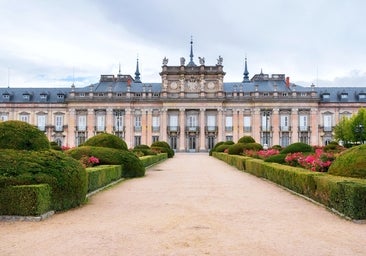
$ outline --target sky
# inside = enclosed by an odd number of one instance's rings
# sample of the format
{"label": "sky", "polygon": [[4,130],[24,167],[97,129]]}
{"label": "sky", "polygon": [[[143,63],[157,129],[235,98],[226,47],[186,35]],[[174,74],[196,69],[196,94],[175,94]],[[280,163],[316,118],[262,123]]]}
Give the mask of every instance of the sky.
{"label": "sky", "polygon": [[216,65],[218,56],[222,56],[226,82],[239,82],[243,81],[244,61],[247,56],[249,75],[251,77],[261,72],[268,74],[284,74],[290,77],[291,82],[308,87],[313,83],[318,86],[366,87],[366,14],[366,1],[362,0],[224,0],[140,0],[136,1],[118,0],[0,0],[0,87],[70,87],[73,82],[78,88],[98,82],[101,74],[118,74],[120,67],[122,74],[134,75],[138,58],[142,82],[161,82],[160,75],[163,57],[170,59],[168,65],[180,65],[180,56],[189,61],[191,36],[193,40],[194,62],[198,64],[198,57],[205,57],[205,65]]}

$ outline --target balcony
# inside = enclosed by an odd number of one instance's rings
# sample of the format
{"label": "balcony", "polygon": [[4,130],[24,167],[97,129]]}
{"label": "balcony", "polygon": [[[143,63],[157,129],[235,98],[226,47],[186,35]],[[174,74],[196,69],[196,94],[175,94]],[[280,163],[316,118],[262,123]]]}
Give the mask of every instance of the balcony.
{"label": "balcony", "polygon": [[289,132],[291,129],[291,127],[289,126],[280,126],[280,131],[285,132]]}
{"label": "balcony", "polygon": [[85,126],[75,126],[75,130],[78,131],[86,131],[87,129],[87,127]]}
{"label": "balcony", "polygon": [[113,131],[116,132],[124,132],[125,130],[125,126],[113,126]]}
{"label": "balcony", "polygon": [[62,125],[57,125],[55,126],[54,127],[54,131],[57,132],[63,132],[64,128]]}
{"label": "balcony", "polygon": [[324,132],[331,132],[333,129],[333,127],[331,126],[324,126],[323,129]]}
{"label": "balcony", "polygon": [[215,134],[218,130],[218,127],[216,126],[205,126],[205,131],[208,132],[215,132]]}
{"label": "balcony", "polygon": [[199,126],[187,126],[186,128],[185,126],[185,130],[187,133],[194,132],[199,132]]}
{"label": "balcony", "polygon": [[233,130],[233,126],[225,126],[225,131],[228,132],[232,132]]}
{"label": "balcony", "polygon": [[94,129],[96,132],[105,132],[105,128],[107,127],[104,126],[95,126]]}
{"label": "balcony", "polygon": [[134,126],[134,131],[137,132],[141,132],[142,130],[142,126]]}
{"label": "balcony", "polygon": [[299,131],[302,132],[306,132],[310,131],[310,127],[308,126],[299,126]]}
{"label": "balcony", "polygon": [[160,132],[160,126],[152,126],[152,132]]}
{"label": "balcony", "polygon": [[243,129],[244,132],[251,132],[252,131],[252,127],[250,126],[244,126]]}
{"label": "balcony", "polygon": [[261,126],[261,131],[264,132],[271,132],[272,130],[272,126]]}
{"label": "balcony", "polygon": [[180,127],[178,126],[168,126],[167,128],[167,132],[170,133],[179,133],[180,129]]}

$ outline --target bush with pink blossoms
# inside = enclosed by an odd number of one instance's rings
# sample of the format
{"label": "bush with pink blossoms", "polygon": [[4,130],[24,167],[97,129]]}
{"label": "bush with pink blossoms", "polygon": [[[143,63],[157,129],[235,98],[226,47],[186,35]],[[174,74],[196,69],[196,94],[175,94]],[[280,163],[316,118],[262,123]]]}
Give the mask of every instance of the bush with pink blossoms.
{"label": "bush with pink blossoms", "polygon": [[258,157],[262,159],[266,159],[271,156],[276,155],[280,154],[279,153],[279,150],[275,149],[270,149],[266,150],[261,150],[257,152]]}
{"label": "bush with pink blossoms", "polygon": [[304,154],[300,152],[294,153],[289,153],[286,157],[285,159],[286,163],[292,166],[300,166],[304,168],[308,169],[312,171],[322,172],[326,172],[333,161],[334,161],[335,157],[333,153],[325,153],[322,148],[317,148],[313,154],[305,155]]}

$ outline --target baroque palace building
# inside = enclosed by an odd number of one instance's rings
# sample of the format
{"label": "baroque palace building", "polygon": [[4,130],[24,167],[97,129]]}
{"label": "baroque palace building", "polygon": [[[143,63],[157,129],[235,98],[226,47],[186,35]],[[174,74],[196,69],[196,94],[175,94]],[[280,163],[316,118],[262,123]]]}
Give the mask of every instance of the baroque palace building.
{"label": "baroque palace building", "polygon": [[60,145],[71,147],[80,145],[87,139],[99,133],[105,132],[114,134],[124,139],[130,148],[140,144],[150,145],[155,141],[167,141],[176,152],[204,152],[210,150],[219,141],[237,141],[241,136],[249,135],[265,146],[279,145],[286,146],[295,142],[303,142],[313,145],[324,145],[334,139],[333,128],[341,118],[350,116],[366,105],[366,88],[358,87],[317,87],[313,85],[305,87],[290,83],[289,78],[282,74],[257,74],[250,78],[246,58],[243,79],[239,82],[224,82],[223,59],[220,55],[214,65],[206,65],[204,58],[199,58],[198,64],[194,63],[193,46],[191,41],[189,62],[182,57],[179,65],[169,65],[167,57],[162,60],[161,83],[142,83],[140,76],[138,59],[134,76],[121,74],[113,75],[101,75],[99,82],[79,89],[73,85],[68,88],[0,88],[0,121],[19,120],[35,125],[46,134],[50,141],[55,141]]}

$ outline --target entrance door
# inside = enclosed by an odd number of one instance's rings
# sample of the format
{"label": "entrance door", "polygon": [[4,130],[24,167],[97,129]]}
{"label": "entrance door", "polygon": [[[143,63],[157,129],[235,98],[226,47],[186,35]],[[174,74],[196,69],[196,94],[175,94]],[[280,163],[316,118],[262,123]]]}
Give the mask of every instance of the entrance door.
{"label": "entrance door", "polygon": [[170,147],[174,150],[178,149],[177,148],[177,137],[175,136],[171,137],[170,138]]}
{"label": "entrance door", "polygon": [[189,152],[195,152],[196,150],[196,137],[194,136],[189,136],[189,140],[188,147]]}

